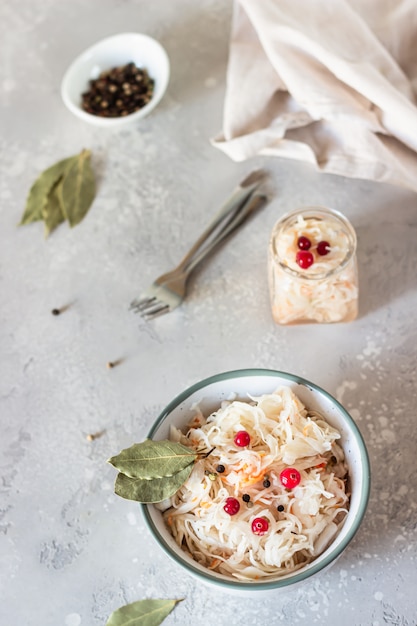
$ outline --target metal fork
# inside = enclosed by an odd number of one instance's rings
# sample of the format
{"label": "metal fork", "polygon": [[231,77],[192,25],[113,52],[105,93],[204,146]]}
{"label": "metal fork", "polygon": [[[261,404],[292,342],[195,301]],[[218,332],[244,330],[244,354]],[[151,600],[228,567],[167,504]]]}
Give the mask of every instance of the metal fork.
{"label": "metal fork", "polygon": [[255,192],[266,177],[262,171],[255,171],[245,178],[238,186],[176,268],[158,277],[139,298],[134,300],[130,306],[133,311],[140,314],[144,319],[149,320],[169,312],[179,306],[185,297],[187,289],[187,281],[191,273],[204,258],[213,251],[215,247],[244,222],[249,215],[265,204],[267,200],[266,196]]}

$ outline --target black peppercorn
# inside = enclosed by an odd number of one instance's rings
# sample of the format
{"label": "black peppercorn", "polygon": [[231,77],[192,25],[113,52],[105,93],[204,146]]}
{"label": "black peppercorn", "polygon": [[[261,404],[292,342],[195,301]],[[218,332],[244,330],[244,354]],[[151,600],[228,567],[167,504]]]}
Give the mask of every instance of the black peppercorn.
{"label": "black peppercorn", "polygon": [[267,479],[266,478],[263,482],[263,486],[266,488],[270,487],[271,484],[269,480]]}
{"label": "black peppercorn", "polygon": [[250,495],[248,494],[243,494],[242,496],[242,500],[245,502],[249,502],[250,500]]}
{"label": "black peppercorn", "polygon": [[277,508],[278,512],[283,512],[285,507],[282,505],[278,505]]}
{"label": "black peppercorn", "polygon": [[98,78],[89,82],[89,90],[82,94],[81,107],[87,112],[93,115],[104,117],[122,117],[138,111],[147,104],[153,96],[154,80],[150,78],[146,70],[136,67],[134,63],[128,63],[127,65],[113,68],[100,74]]}
{"label": "black peppercorn", "polygon": [[225,466],[221,464],[217,466],[216,471],[219,473],[224,473],[225,471]]}

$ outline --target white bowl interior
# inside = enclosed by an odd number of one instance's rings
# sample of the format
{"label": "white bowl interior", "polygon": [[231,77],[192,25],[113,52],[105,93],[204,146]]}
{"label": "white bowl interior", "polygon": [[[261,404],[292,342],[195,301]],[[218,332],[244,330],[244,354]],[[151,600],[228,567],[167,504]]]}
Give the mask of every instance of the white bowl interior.
{"label": "white bowl interior", "polygon": [[[61,94],[64,102],[71,111],[81,118],[93,124],[103,126],[112,126],[125,124],[143,117],[149,113],[160,101],[167,87],[170,72],[169,59],[163,47],[155,40],[147,35],[134,33],[124,33],[104,39],[92,46],[75,59],[68,69],[64,76],[61,87]],[[128,116],[117,118],[103,118],[92,115],[82,110],[81,105],[81,94],[88,90],[90,80],[98,78],[101,72],[116,67],[124,65],[132,61],[139,67],[147,70],[151,78],[155,81],[153,97],[148,104],[139,111]]]}
{"label": "white bowl interior", "polygon": [[349,512],[341,530],[330,546],[317,558],[298,572],[260,583],[234,581],[229,577],[208,570],[197,563],[183,551],[178,546],[164,523],[161,513],[154,505],[143,505],[143,513],[152,533],[169,555],[206,583],[218,585],[227,589],[259,589],[268,590],[295,584],[331,565],[337,557],[341,554],[355,534],[364,515],[369,495],[370,474],[368,457],[364,443],[356,424],[343,407],[326,392],[313,384],[293,375],[269,370],[243,370],[235,372],[226,372],[194,386],[176,398],[160,416],[149,434],[150,438],[158,440],[169,438],[169,431],[171,424],[183,430],[193,415],[193,406],[197,403],[206,416],[218,408],[223,400],[230,399],[249,400],[249,395],[255,396],[273,392],[281,385],[289,386],[305,405],[308,409],[320,412],[330,424],[339,430],[348,466],[352,494]]}

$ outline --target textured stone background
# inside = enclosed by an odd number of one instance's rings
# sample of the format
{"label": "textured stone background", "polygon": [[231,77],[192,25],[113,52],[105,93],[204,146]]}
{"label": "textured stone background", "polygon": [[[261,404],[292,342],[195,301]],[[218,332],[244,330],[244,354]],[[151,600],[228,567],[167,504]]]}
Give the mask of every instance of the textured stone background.
{"label": "textured stone background", "polygon": [[[417,625],[416,566],[417,501],[415,476],[416,422],[417,196],[406,191],[362,181],[319,175],[305,165],[269,158],[236,165],[208,143],[221,127],[232,3],[218,0],[158,0],[150,3],[143,0],[6,0],[0,6],[1,166],[0,201],[1,434],[0,439],[0,624],[27,626],[93,626],[104,624],[111,611],[124,603],[147,597],[185,597],[164,623],[185,626],[199,624],[262,626],[268,624]],[[110,455],[144,437],[156,415],[180,390],[202,378],[226,369],[263,366],[296,373],[314,381],[338,397],[356,420],[366,440],[372,464],[373,484],[368,512],[359,533],[334,568],[302,587],[257,603],[208,590],[180,571],[151,540],[136,505],[113,496],[114,470],[104,462]],[[280,328],[273,324],[269,308],[266,268],[267,241],[273,224],[283,212],[300,205],[319,203],[340,209],[352,220],[358,232],[361,291],[360,318],[350,325]],[[80,122],[63,107],[59,93],[61,77],[74,56],[102,37],[122,31],[140,31],[156,37],[166,47],[172,63],[172,76],[166,97],[152,115],[126,131],[106,132]],[[257,165],[270,170],[273,201],[198,271],[185,304],[175,313],[148,325],[127,311],[129,302],[150,280],[176,262],[238,180]],[[29,186],[42,169],[84,147],[92,149],[100,182],[97,199],[86,220],[71,232],[64,224],[45,242],[40,224],[17,228]],[[105,429],[105,435],[93,442],[86,441],[86,434]],[[52,317],[50,310],[71,303],[64,315]],[[106,370],[107,360],[124,359],[114,370]]]}

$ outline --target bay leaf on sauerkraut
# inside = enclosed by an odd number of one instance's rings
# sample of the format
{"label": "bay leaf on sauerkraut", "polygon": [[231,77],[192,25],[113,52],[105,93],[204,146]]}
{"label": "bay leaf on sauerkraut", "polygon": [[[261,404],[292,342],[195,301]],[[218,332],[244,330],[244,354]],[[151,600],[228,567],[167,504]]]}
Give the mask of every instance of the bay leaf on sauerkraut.
{"label": "bay leaf on sauerkraut", "polygon": [[179,443],[167,440],[157,441],[147,439],[143,442],[134,444],[130,447],[121,451],[118,455],[110,458],[108,462],[122,473],[131,478],[154,479],[172,476],[194,462],[197,457],[196,452]]}
{"label": "bay leaf on sauerkraut", "polygon": [[160,478],[148,479],[127,477],[125,474],[119,473],[116,479],[115,488],[115,493],[123,498],[144,503],[156,503],[161,502],[175,494],[186,481],[192,472],[193,466],[193,462],[185,468],[169,477],[165,476]]}

